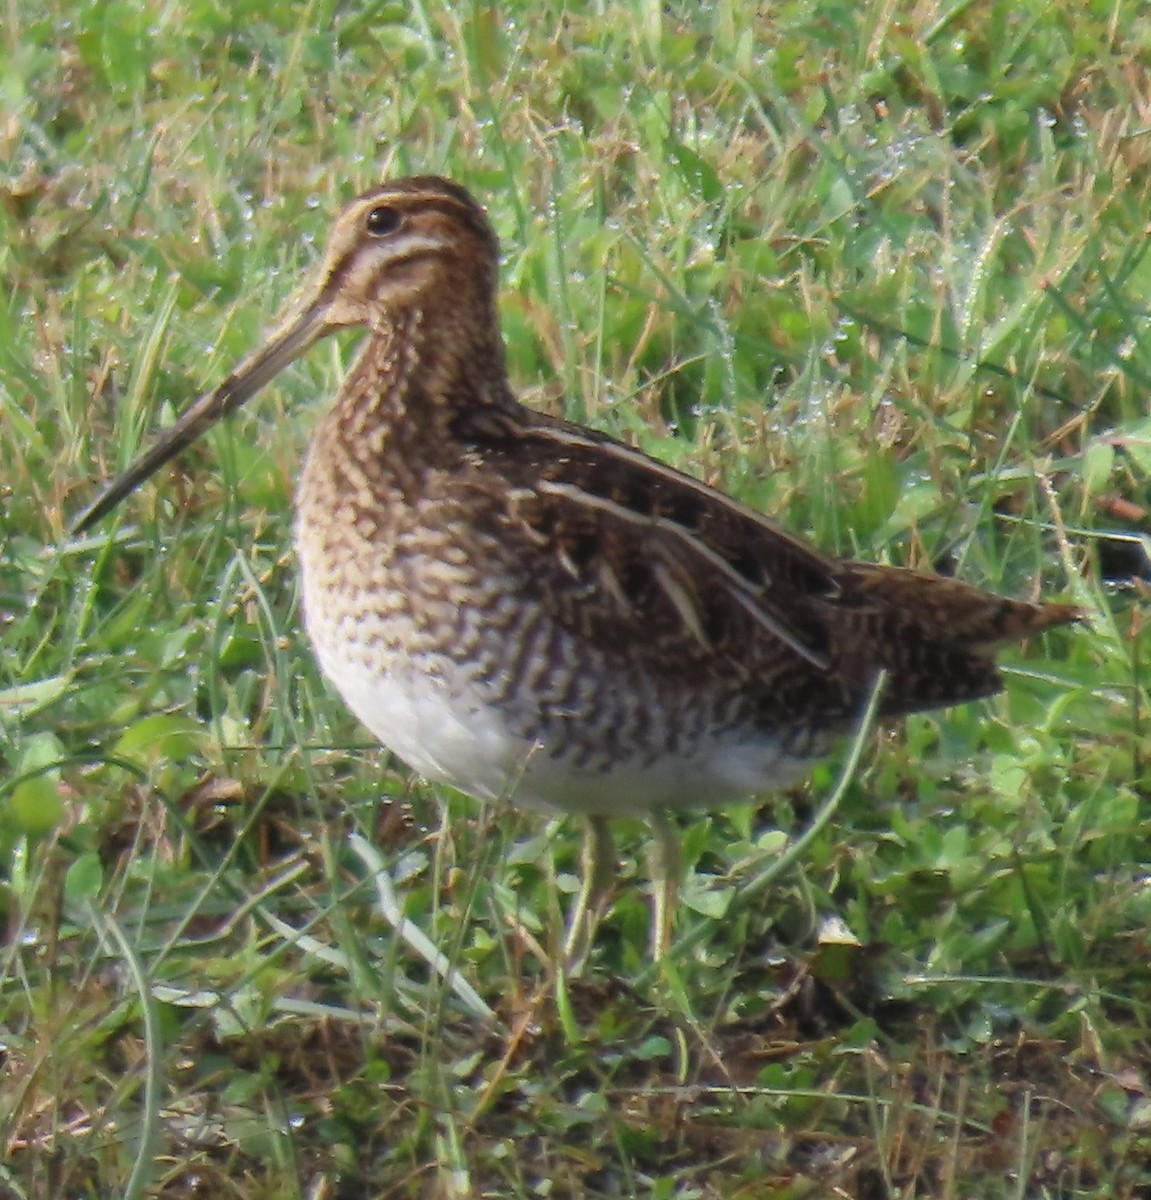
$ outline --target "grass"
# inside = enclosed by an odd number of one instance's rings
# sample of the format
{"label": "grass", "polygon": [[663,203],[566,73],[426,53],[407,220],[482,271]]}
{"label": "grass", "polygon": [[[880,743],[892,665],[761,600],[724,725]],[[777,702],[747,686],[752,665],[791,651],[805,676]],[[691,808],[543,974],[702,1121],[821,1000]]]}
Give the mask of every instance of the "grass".
{"label": "grass", "polygon": [[[0,430],[5,468],[0,550],[0,895],[7,934],[0,952],[0,1196],[556,1196],[1145,1197],[1151,1194],[1146,586],[1151,490],[1149,18],[1138,4],[776,5],[542,5],[130,4],[54,1],[8,11],[0,134]],[[89,538],[69,538],[68,520],[158,427],[252,347],[308,267],[337,205],[379,178],[417,169],[447,172],[483,196],[505,243],[504,319],[514,380],[531,403],[587,420],[733,492],[834,552],[951,571],[1014,595],[1062,597],[1091,608],[1091,623],[1012,654],[1005,696],[881,731],[801,857],[751,902],[747,890],[834,791],[843,755],[784,796],[683,822],[689,873],[665,977],[648,970],[643,828],[622,826],[620,893],[584,982],[555,990],[547,973],[578,872],[579,828],[491,810],[414,780],[364,735],[319,677],[300,629],[289,511],[302,448],[355,343],[322,347]]]}

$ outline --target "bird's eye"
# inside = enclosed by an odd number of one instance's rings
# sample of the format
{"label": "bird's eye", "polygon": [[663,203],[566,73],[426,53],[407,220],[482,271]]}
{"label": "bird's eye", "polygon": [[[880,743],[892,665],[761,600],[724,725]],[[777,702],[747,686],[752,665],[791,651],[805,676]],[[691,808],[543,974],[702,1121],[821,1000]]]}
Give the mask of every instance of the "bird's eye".
{"label": "bird's eye", "polygon": [[382,205],[371,210],[367,215],[365,224],[368,232],[374,236],[382,237],[392,233],[398,229],[401,219],[399,211],[392,207],[386,205]]}

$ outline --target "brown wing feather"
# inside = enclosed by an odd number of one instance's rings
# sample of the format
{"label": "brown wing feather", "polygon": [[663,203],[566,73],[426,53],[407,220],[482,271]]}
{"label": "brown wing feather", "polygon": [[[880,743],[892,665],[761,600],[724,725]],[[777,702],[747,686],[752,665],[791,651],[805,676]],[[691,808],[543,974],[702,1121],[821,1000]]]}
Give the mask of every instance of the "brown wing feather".
{"label": "brown wing feather", "polygon": [[1079,617],[1071,606],[1035,605],[1008,600],[959,581],[831,558],[752,510],[699,482],[609,438],[552,418],[481,409],[462,414],[455,433],[465,441],[476,467],[499,476],[510,499],[505,519],[534,549],[531,561],[549,564],[530,584],[556,620],[603,648],[656,673],[674,671],[678,678],[727,676],[772,721],[856,713],[880,668],[890,672],[883,708],[892,713],[941,706],[991,694],[1001,687],[993,659],[995,646]]}

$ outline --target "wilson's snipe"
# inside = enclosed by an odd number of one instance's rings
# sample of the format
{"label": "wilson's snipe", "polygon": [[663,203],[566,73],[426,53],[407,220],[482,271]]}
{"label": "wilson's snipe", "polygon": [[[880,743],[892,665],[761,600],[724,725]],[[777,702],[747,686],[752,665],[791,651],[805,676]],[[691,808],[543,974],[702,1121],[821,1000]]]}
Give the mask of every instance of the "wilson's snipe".
{"label": "wilson's snipe", "polygon": [[[497,306],[498,243],[483,209],[464,189],[444,179],[420,176],[377,187],[350,203],[336,220],[317,280],[266,344],[191,408],[81,515],[76,528],[85,529],[221,416],[235,409],[319,338],[341,327],[366,326],[368,337],[337,402],[314,434],[299,489],[297,543],[303,574],[306,623],[323,669],[364,724],[415,771],[480,798],[591,816],[585,881],[568,950],[577,951],[589,908],[602,902],[610,869],[605,818],[622,813],[655,817],[664,875],[671,870],[675,842],[658,815],[666,808],[719,805],[791,781],[857,721],[880,671],[887,672],[881,712],[899,714],[969,701],[1000,689],[994,649],[1078,617],[1072,606],[1015,602],[957,581],[829,557],[723,494],[604,435],[522,407],[508,383]],[[666,934],[666,908],[655,920],[660,937]]]}

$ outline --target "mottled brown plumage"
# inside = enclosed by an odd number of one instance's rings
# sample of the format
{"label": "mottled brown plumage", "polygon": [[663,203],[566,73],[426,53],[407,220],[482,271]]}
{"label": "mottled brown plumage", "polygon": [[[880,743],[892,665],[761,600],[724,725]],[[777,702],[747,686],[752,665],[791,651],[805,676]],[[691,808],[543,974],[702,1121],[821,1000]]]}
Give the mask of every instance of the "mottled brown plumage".
{"label": "mottled brown plumage", "polygon": [[298,534],[307,624],[323,668],[361,719],[411,767],[481,798],[601,817],[734,800],[793,779],[858,720],[880,671],[887,672],[881,711],[896,714],[965,702],[999,690],[995,649],[1077,618],[1072,606],[1015,602],[960,582],[827,556],[744,505],[604,435],[520,405],[508,383],[496,301],[498,246],[484,211],[463,189],[444,179],[420,177],[383,185],[354,200],[337,218],[317,283],[263,347],[195,406],[81,517],[84,528],[221,415],[233,409],[324,334],[346,326],[366,326],[369,335],[336,404],[321,421],[308,454],[298,498]]}

